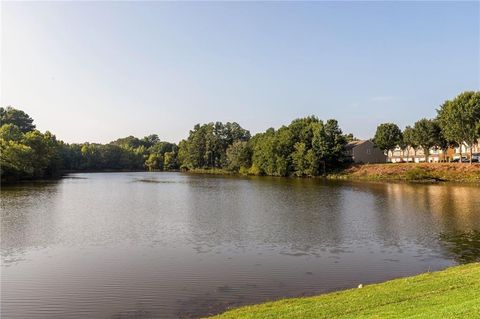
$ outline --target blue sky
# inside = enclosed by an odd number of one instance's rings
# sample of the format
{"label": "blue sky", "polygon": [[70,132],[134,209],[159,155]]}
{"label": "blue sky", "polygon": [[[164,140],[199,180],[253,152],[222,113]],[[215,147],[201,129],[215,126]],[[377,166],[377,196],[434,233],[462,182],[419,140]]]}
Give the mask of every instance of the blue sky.
{"label": "blue sky", "polygon": [[344,132],[351,132],[361,138],[371,138],[379,122],[396,122],[401,128],[423,117],[433,117],[439,104],[465,90],[478,90],[480,85],[480,2],[280,2],[244,3],[209,2],[197,3],[150,2],[138,3],[112,2],[95,3],[91,2],[25,3],[1,2],[1,39],[1,106],[13,105],[24,110],[32,116],[40,130],[49,130],[67,142],[104,142],[132,134],[138,137],[157,132],[161,139],[177,142],[186,136],[194,124],[215,121],[236,121],[253,133],[287,124],[293,119],[313,114],[322,119],[337,118]]}

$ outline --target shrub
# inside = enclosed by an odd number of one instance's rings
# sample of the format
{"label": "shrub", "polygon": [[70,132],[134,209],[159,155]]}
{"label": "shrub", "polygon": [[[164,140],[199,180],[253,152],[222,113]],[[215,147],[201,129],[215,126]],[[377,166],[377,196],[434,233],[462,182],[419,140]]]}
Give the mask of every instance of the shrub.
{"label": "shrub", "polygon": [[418,167],[415,168],[411,169],[409,169],[405,174],[405,178],[408,180],[417,180],[415,181],[422,180],[430,180],[435,179],[435,177],[431,175],[428,171],[422,168]]}

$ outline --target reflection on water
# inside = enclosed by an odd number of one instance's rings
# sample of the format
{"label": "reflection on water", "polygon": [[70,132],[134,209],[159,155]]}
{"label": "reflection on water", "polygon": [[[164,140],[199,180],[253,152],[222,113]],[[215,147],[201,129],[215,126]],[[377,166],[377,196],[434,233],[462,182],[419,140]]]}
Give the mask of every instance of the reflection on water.
{"label": "reflection on water", "polygon": [[448,184],[365,183],[305,179],[205,176],[174,173],[111,173],[107,174],[75,174],[68,178],[53,182],[24,184],[2,188],[1,235],[2,274],[1,315],[7,318],[160,318],[197,317],[221,311],[228,307],[285,297],[315,294],[442,268],[458,263],[479,260],[480,190],[477,186]]}
{"label": "reflection on water", "polygon": [[440,239],[445,246],[452,255],[455,260],[460,263],[480,262],[480,231],[472,230],[472,231],[457,233],[445,233],[440,235]]}

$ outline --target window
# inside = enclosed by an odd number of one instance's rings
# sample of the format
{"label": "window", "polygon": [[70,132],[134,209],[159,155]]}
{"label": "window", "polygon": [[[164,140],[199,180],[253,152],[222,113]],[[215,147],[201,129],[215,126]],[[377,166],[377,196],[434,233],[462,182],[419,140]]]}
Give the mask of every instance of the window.
{"label": "window", "polygon": [[371,150],[369,147],[367,150],[367,154],[370,155],[371,154]]}

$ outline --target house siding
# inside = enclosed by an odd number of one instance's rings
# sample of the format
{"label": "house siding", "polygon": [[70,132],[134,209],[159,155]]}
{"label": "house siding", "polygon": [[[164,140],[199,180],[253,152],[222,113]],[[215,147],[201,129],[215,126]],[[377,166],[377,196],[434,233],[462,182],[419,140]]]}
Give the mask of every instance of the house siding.
{"label": "house siding", "polygon": [[[461,147],[447,149],[446,152],[437,148],[431,148],[429,152],[428,162],[447,162],[456,159],[460,158],[460,150],[463,157],[470,158],[470,146],[464,143]],[[415,162],[417,163],[426,161],[426,157],[423,149],[419,147],[416,151],[411,148],[402,150],[398,146],[393,152],[389,152],[388,157],[388,161],[393,163],[398,162]],[[477,143],[472,146],[472,153],[480,153],[480,138]]]}
{"label": "house siding", "polygon": [[358,163],[386,163],[387,158],[383,151],[379,149],[374,146],[373,142],[369,141],[366,141],[359,143],[351,148],[348,153],[352,157],[353,162]]}

